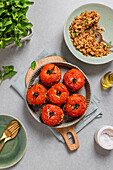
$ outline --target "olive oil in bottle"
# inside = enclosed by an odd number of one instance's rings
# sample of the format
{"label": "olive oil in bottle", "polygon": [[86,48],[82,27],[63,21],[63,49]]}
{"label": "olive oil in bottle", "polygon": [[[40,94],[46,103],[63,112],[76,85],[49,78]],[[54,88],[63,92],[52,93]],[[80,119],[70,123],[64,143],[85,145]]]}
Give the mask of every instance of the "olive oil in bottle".
{"label": "olive oil in bottle", "polygon": [[113,86],[113,72],[111,71],[107,72],[101,79],[101,83],[104,89],[107,89]]}

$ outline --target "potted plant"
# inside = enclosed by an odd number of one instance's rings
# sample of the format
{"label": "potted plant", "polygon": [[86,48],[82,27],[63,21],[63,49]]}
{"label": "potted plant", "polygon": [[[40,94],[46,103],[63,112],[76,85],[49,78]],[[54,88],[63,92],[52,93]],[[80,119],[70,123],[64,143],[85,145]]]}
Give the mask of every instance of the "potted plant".
{"label": "potted plant", "polygon": [[7,0],[1,0],[0,3],[0,49],[3,48],[7,48],[5,47],[12,46],[14,44],[15,44],[20,47],[22,44],[22,40],[26,38],[25,37],[32,33],[31,29],[33,25],[28,19],[26,16],[27,12],[29,8],[29,5],[33,5],[35,3],[28,0],[11,0],[5,1]]}

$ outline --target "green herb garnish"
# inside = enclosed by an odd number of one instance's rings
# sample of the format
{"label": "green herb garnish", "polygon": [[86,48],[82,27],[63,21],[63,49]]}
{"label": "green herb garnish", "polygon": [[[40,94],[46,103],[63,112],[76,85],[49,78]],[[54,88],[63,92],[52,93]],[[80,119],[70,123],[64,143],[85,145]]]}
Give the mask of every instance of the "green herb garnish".
{"label": "green herb garnish", "polygon": [[2,66],[3,70],[4,68],[4,73],[2,74],[1,70],[0,73],[0,78],[1,80],[0,85],[1,85],[4,79],[13,77],[13,76],[18,72],[14,71],[14,66],[12,65],[8,66]]}
{"label": "green herb garnish", "polygon": [[108,43],[107,45],[106,43],[106,47],[109,47]]}
{"label": "green herb garnish", "polygon": [[76,83],[76,81],[77,81],[74,77],[72,81],[74,82],[72,83]]}
{"label": "green herb garnish", "polygon": [[29,29],[33,26],[32,23],[30,23],[26,16],[26,14],[29,8],[29,5],[31,5],[35,3],[28,0],[11,0],[5,1],[7,0],[1,0],[0,3],[0,49],[3,48],[5,48],[7,44],[9,44],[15,41],[18,46],[20,47],[23,44],[20,42],[21,38],[27,36],[28,32]]}
{"label": "green herb garnish", "polygon": [[49,115],[50,117],[54,116],[55,113],[54,112],[50,112]]}
{"label": "green herb garnish", "polygon": [[61,95],[61,91],[57,91],[57,95],[60,96]]}
{"label": "green herb garnish", "polygon": [[76,36],[76,32],[73,32],[74,36]]}
{"label": "green herb garnish", "polygon": [[75,103],[77,104],[73,105],[74,109],[78,109],[79,105],[80,104]]}
{"label": "green herb garnish", "polygon": [[88,19],[83,22],[85,23],[89,20]]}
{"label": "green herb garnish", "polygon": [[38,97],[39,95],[37,92],[33,94],[34,97]]}
{"label": "green herb garnish", "polygon": [[31,68],[34,70],[36,66],[36,62],[34,60],[31,64]]}
{"label": "green herb garnish", "polygon": [[52,74],[52,70],[47,70],[47,74],[50,74],[48,75]]}
{"label": "green herb garnish", "polygon": [[[106,47],[109,47],[108,43],[107,45],[106,43]],[[111,44],[111,40],[109,43]]]}

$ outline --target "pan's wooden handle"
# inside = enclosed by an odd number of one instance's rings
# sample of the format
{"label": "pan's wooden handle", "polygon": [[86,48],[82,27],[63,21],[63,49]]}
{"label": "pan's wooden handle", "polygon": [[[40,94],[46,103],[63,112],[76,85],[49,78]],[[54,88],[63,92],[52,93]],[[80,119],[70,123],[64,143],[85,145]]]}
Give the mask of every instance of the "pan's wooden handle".
{"label": "pan's wooden handle", "polygon": [[[73,125],[68,127],[62,128],[56,128],[61,134],[63,137],[68,147],[71,151],[73,151],[79,148],[79,143],[76,133],[75,129],[75,125]],[[75,143],[71,144],[67,135],[68,132],[69,134],[69,131],[72,135],[74,140],[74,142]]]}

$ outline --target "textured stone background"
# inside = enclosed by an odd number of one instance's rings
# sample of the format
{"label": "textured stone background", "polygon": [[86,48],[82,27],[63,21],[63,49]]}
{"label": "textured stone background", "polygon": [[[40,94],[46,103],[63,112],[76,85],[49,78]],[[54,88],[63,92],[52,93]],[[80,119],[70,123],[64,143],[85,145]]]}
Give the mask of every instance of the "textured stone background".
{"label": "textured stone background", "polygon": [[68,49],[64,41],[63,34],[64,25],[67,18],[72,11],[76,8],[84,4],[92,2],[102,3],[112,8],[113,8],[113,1],[111,0],[105,1],[107,0],[78,0],[35,0],[35,4],[31,6],[28,13],[28,17],[30,21],[34,24],[33,30],[34,34],[29,43],[25,44],[20,48],[15,48],[0,50],[0,66],[13,64],[16,70],[20,73],[32,62],[36,55],[38,55],[44,48],[50,52],[56,52],[70,62],[80,67],[85,73],[88,77],[90,81],[92,89],[92,93],[96,94],[101,100],[101,107],[103,111],[103,118],[96,119],[87,126],[77,135],[80,143],[80,147],[77,151],[69,152],[65,144],[62,143],[57,140],[50,131],[37,122],[30,114],[27,109],[23,100],[10,86],[10,85],[19,74],[15,75],[12,79],[5,80],[0,88],[0,114],[8,114],[17,117],[24,125],[26,129],[28,136],[28,144],[26,152],[22,160],[15,166],[10,168],[11,170],[15,169],[16,170],[67,170],[112,170],[113,164],[113,151],[106,151],[102,149],[95,143],[94,138],[94,134],[97,129],[103,125],[113,125],[113,88],[106,91],[102,90],[100,83],[100,79],[102,75],[108,71],[113,69],[113,64],[112,62],[102,65],[97,66],[85,64],[74,57]]}

